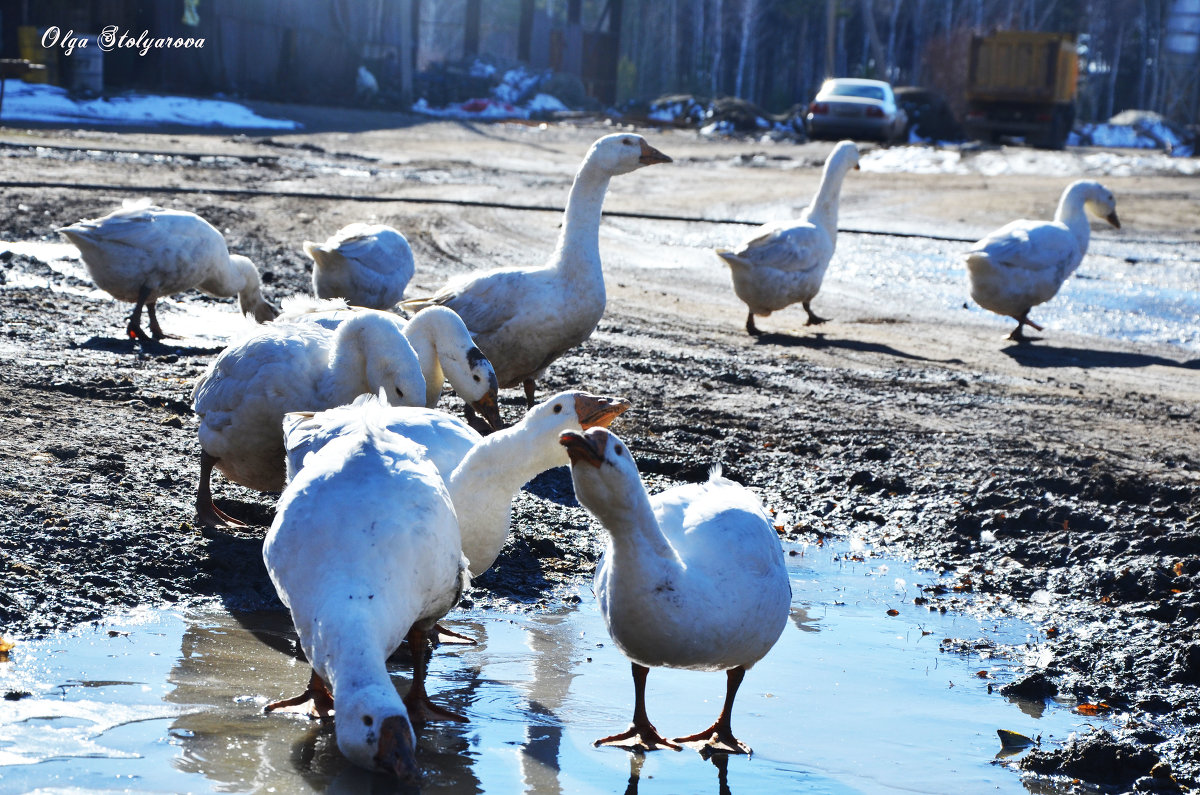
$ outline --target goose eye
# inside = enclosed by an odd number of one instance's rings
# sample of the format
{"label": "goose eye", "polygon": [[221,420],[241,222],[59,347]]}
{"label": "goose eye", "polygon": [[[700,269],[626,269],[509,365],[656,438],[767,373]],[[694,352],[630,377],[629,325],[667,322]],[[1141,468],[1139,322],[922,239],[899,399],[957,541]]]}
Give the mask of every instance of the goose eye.
{"label": "goose eye", "polygon": [[563,408],[562,404],[556,404],[553,409],[554,413],[558,414],[562,412]]}
{"label": "goose eye", "polygon": [[476,382],[481,382],[481,379],[479,375],[474,375],[472,379]]}
{"label": "goose eye", "polygon": [[622,143],[625,145],[630,146],[634,146],[635,142],[631,139],[623,139]]}
{"label": "goose eye", "polygon": [[403,392],[399,387],[395,387],[395,391],[398,397],[402,398],[404,397],[404,393]]}
{"label": "goose eye", "polygon": [[621,456],[624,454],[624,450],[623,446],[619,444],[615,446],[614,451],[617,456]]}

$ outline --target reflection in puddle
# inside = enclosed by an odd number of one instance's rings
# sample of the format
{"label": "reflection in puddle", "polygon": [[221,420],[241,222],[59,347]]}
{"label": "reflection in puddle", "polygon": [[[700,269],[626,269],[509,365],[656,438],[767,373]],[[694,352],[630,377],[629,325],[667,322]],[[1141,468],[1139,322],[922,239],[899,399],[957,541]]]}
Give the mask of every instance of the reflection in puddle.
{"label": "reflection in puddle", "polygon": [[[912,604],[912,592],[935,577],[898,564],[840,559],[826,547],[788,557],[794,593],[791,621],[774,650],[747,674],[733,721],[755,752],[752,757],[702,759],[692,751],[632,755],[619,749],[593,749],[591,741],[626,723],[632,702],[627,660],[612,646],[588,590],[580,604],[535,614],[463,611],[451,625],[479,640],[478,646],[441,645],[430,662],[429,689],[441,705],[470,716],[470,724],[431,724],[419,733],[418,761],[425,772],[423,792],[486,793],[853,792],[1025,792],[1017,774],[995,763],[998,728],[1059,742],[1085,720],[1058,706],[1018,704],[987,692],[987,683],[1012,679],[1014,664],[995,657],[946,653],[941,638],[985,639],[995,644],[1024,644],[1026,627],[994,625]],[[338,754],[331,730],[297,716],[262,714],[264,703],[302,688],[309,675],[285,613],[142,612],[64,635],[18,644],[0,670],[0,690],[8,699],[0,713],[0,792],[57,789],[195,792],[392,792],[390,781],[352,767]],[[648,705],[666,735],[706,721],[719,705],[721,674],[655,669],[647,687]],[[410,661],[398,654],[392,665],[400,690],[407,689]]]}

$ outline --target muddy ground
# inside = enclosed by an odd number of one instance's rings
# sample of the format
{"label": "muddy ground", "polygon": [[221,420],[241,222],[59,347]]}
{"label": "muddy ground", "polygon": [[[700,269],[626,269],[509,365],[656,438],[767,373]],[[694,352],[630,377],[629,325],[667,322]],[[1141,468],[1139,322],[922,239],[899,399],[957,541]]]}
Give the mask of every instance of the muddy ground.
{"label": "muddy ground", "polygon": [[[984,323],[869,306],[848,290],[821,292],[816,305],[832,322],[805,329],[798,307],[759,322],[770,334],[752,340],[715,257],[709,271],[655,266],[740,237],[736,225],[611,217],[600,238],[609,290],[608,311],[593,339],[551,367],[540,393],[575,387],[630,397],[636,407],[616,423],[653,486],[703,478],[712,461],[759,490],[791,539],[860,536],[882,554],[914,557],[930,570],[924,597],[930,610],[963,609],[1029,618],[1041,629],[1024,649],[991,649],[979,638],[947,639],[947,654],[1010,654],[1030,661],[1027,677],[997,685],[999,693],[1093,705],[1115,718],[1068,748],[1041,748],[1025,756],[1024,769],[1088,782],[1113,792],[1200,786],[1200,355],[1182,348],[1110,341],[1058,328],[1022,349],[1001,340],[1009,322]],[[0,292],[0,455],[0,629],[11,638],[44,633],[136,605],[216,599],[233,609],[278,605],[259,553],[275,499],[214,479],[219,506],[255,524],[245,531],[200,529],[192,511],[199,456],[189,392],[220,346],[166,345],[147,349],[122,338],[127,306],[69,289],[84,287],[23,256],[0,255],[7,284]],[[160,204],[195,210],[226,232],[232,250],[257,260],[273,300],[310,289],[302,239],[322,239],[346,222],[375,218],[407,233],[419,264],[409,295],[420,294],[471,268],[543,260],[556,238],[559,215],[452,201],[561,207],[577,163],[591,141],[614,128],[597,123],[549,125],[426,123],[393,114],[275,108],[306,117],[303,135],[262,135],[0,129],[0,240],[56,240],[55,227],[99,214],[147,191]],[[761,219],[808,202],[829,145],[705,140],[688,131],[641,131],[677,161],[613,180],[606,210],[692,217]],[[977,237],[1015,216],[1050,216],[1065,180],[1060,176],[892,175],[857,172],[843,192],[842,226]],[[567,472],[542,475],[516,502],[512,537],[495,568],[477,580],[467,599],[531,608],[564,598],[594,568],[597,530],[573,500]],[[1200,188],[1194,178],[1138,173],[1104,179],[1118,196],[1121,217],[1143,237],[1200,241]],[[501,405],[510,420],[520,414],[522,396],[510,390]],[[21,273],[38,274],[44,285],[13,287]],[[349,196],[403,197],[409,201],[351,202]],[[88,189],[14,183],[88,183]],[[192,293],[180,302],[212,302]]]}

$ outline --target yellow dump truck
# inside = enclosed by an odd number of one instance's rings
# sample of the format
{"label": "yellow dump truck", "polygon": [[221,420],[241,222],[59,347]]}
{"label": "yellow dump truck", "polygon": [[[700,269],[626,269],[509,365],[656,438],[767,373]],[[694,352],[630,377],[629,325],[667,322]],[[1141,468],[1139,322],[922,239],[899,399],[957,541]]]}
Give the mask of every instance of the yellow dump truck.
{"label": "yellow dump truck", "polygon": [[984,141],[996,142],[1003,136],[1023,136],[1027,143],[1044,148],[1062,149],[1075,121],[1075,104],[1079,69],[1075,35],[1067,34],[1014,31],[1002,31],[986,36],[975,36],[971,44],[967,85],[967,112],[964,124],[968,136]]}

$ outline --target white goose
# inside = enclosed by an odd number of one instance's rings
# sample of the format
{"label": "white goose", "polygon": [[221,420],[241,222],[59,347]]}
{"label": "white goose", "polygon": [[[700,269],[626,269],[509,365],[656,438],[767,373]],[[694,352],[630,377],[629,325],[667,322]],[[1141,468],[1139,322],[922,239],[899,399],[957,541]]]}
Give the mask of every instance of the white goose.
{"label": "white goose", "polygon": [[314,294],[319,298],[343,298],[353,305],[383,310],[392,308],[403,296],[404,290],[414,274],[413,251],[404,235],[392,227],[382,224],[354,223],[342,228],[322,244],[305,240],[302,248],[314,261],[312,280]]}
{"label": "white goose", "polygon": [[1017,319],[1017,326],[1007,338],[1019,342],[1025,341],[1023,326],[1028,325],[1040,332],[1043,327],[1027,318],[1032,307],[1050,300],[1069,276],[1077,269],[1089,246],[1090,226],[1086,210],[1120,229],[1113,193],[1098,182],[1081,180],[1070,184],[1063,192],[1053,221],[1016,220],[1002,227],[974,244],[966,256],[971,286],[971,296],[982,308]]}
{"label": "white goose", "polygon": [[754,322],[754,315],[769,316],[772,312],[800,302],[808,315],[806,326],[826,322],[812,311],[810,304],[819,291],[826,271],[835,251],[839,200],[844,177],[849,170],[858,168],[858,150],[852,141],[842,141],[837,144],[827,158],[817,193],[798,219],[771,223],[756,228],[736,250],[717,249],[716,253],[729,266],[734,293],[748,306],[746,329],[752,336],[760,333]]}
{"label": "white goose", "polygon": [[[237,296],[242,314],[250,314],[260,323],[273,319],[278,312],[263,298],[258,270],[248,258],[230,254],[221,233],[201,217],[191,212],[164,209],[140,202],[130,204],[103,217],[79,222],[57,230],[79,249],[84,263],[97,286],[115,298],[135,305],[126,329],[128,336],[143,342],[167,337],[156,319],[156,303],[159,298],[195,288],[217,297]],[[151,335],[147,336],[140,325],[143,306],[149,314]]]}
{"label": "white goose", "polygon": [[[634,720],[628,731],[600,739],[595,744],[623,744],[648,750],[663,747],[678,749],[677,743],[699,744],[701,752],[749,753],[749,748],[733,737],[730,721],[734,698],[746,671],[772,648],[787,623],[791,593],[780,542],[758,498],[746,488],[722,477],[717,466],[706,484],[679,486],[649,497],[630,453],[620,439],[606,429],[595,428],[584,433],[566,432],[560,442],[568,449],[577,500],[600,520],[611,538],[595,575],[594,591],[614,644],[631,660],[635,689]],[[727,691],[723,709],[714,725],[695,734],[669,741],[662,737],[647,718],[644,694],[648,668],[656,666],[727,672]]]}
{"label": "white goose", "polygon": [[231,481],[262,491],[279,491],[286,485],[282,418],[288,411],[319,410],[351,402],[359,394],[384,390],[390,402],[397,405],[422,405],[426,389],[417,359],[394,314],[365,310],[332,331],[316,323],[297,322],[272,325],[226,348],[197,382],[193,392],[193,407],[198,417],[201,458],[196,510],[202,522],[209,525],[240,524],[213,506],[209,482],[214,465]]}
{"label": "white goose", "polygon": [[[627,400],[578,392],[563,392],[530,409],[516,424],[483,437],[460,420],[442,412],[426,409],[394,408],[381,411],[381,420],[388,429],[421,445],[446,482],[459,519],[463,551],[469,561],[472,577],[488,570],[496,560],[508,536],[512,499],[524,484],[543,471],[570,463],[565,450],[557,443],[562,432],[607,425],[631,406]],[[317,413],[294,413],[285,418],[288,472],[292,476],[305,468],[307,459],[335,438],[357,432],[363,420],[356,406],[340,407]]]}
{"label": "white goose", "polygon": [[[432,719],[466,720],[430,703],[424,687],[426,632],[457,603],[467,582],[456,518],[444,483],[419,446],[386,430],[370,416],[380,405],[374,402],[359,406],[364,421],[358,431],[335,440],[310,458],[308,464],[284,492],[263,547],[263,558],[280,597],[291,612],[301,645],[314,671],[303,695],[269,704],[267,711],[312,701],[312,712],[325,719],[336,704],[336,743],[344,755],[360,767],[392,773],[407,783],[417,783],[413,725]],[[414,653],[413,682],[407,697],[400,699],[385,661],[406,637]]]}
{"label": "white goose", "polygon": [[537,380],[557,357],[588,339],[604,314],[606,296],[599,247],[599,229],[603,201],[611,178],[651,164],[671,162],[670,158],[653,148],[640,135],[621,133],[598,138],[584,158],[572,186],[557,247],[545,265],[499,269],[468,275],[449,283],[430,298],[405,301],[402,306],[418,309],[438,303],[457,311],[495,369],[501,389],[523,384],[528,406],[533,406]]}
{"label": "white goose", "polygon": [[[475,411],[484,418],[487,427],[479,427],[482,432],[503,427],[497,403],[498,382],[492,365],[477,346],[462,320],[454,311],[444,307],[431,307],[408,320],[397,315],[396,319],[417,355],[426,385],[425,406],[432,409],[438,403],[444,382],[448,381],[459,397],[465,400],[468,420],[475,428]],[[283,303],[284,312],[275,322],[305,321],[316,322],[332,330],[363,309],[346,304],[345,299],[314,300],[302,297],[286,298]]]}

